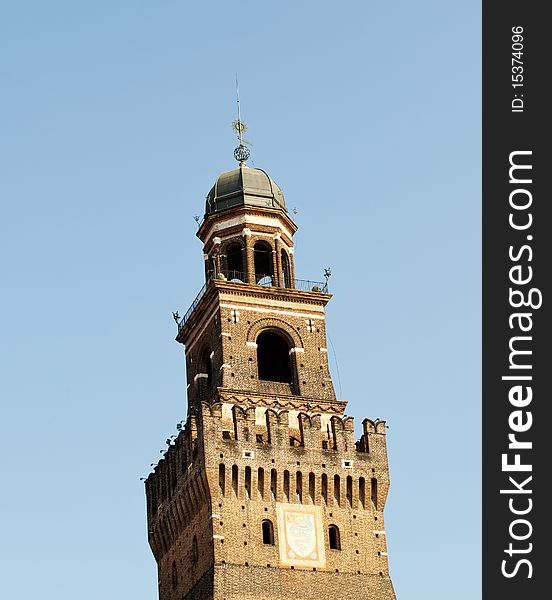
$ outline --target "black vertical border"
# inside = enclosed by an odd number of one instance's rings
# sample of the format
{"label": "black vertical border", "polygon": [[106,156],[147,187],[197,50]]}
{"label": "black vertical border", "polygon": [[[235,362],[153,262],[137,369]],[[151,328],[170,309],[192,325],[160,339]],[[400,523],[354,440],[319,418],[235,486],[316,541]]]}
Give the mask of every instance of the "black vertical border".
{"label": "black vertical border", "polygon": [[[549,596],[548,573],[552,573],[550,526],[552,519],[552,421],[548,421],[549,407],[552,402],[552,350],[549,345],[552,266],[552,217],[552,187],[551,126],[552,94],[546,90],[552,78],[552,26],[545,16],[546,3],[534,1],[483,0],[483,323],[483,591],[484,600],[519,600]],[[526,334],[533,338],[527,347],[533,353],[525,359],[533,368],[524,375],[531,374],[532,402],[524,410],[532,412],[533,423],[529,431],[517,437],[533,443],[532,449],[520,451],[521,461],[532,465],[532,472],[506,473],[501,468],[501,455],[508,452],[509,416],[516,408],[509,402],[508,393],[514,382],[501,380],[503,376],[522,372],[509,370],[509,343],[513,335],[524,335],[509,325],[509,314],[522,311],[531,313],[534,328]],[[525,274],[528,265],[533,269],[533,279],[524,289],[539,288],[543,296],[542,308],[514,309],[509,304],[510,268],[517,264],[509,258],[509,248],[518,249],[528,243],[533,251],[532,261],[522,260]],[[531,231],[516,231],[509,226],[509,195],[515,187],[525,187],[531,191],[532,203],[529,209],[533,219]],[[511,184],[509,180],[510,152],[531,150],[532,180],[530,186]],[[523,26],[523,89],[512,88],[512,28]],[[513,540],[509,528],[515,519],[528,519],[533,532],[527,540]],[[531,494],[501,494],[499,490],[515,488],[508,479],[511,474],[520,483],[530,475],[533,479],[525,487]],[[524,112],[511,112],[514,93],[523,94]],[[504,559],[506,572],[513,573],[518,560],[525,559],[531,562],[532,578],[527,563],[520,564],[516,575],[507,578],[502,572]],[[515,508],[521,510],[528,507],[530,497],[533,507],[527,515],[514,515],[509,506],[510,497]],[[515,535],[523,536],[530,528],[522,523],[513,526]],[[519,553],[507,554],[510,542]],[[513,462],[516,451],[511,450],[509,462]]]}

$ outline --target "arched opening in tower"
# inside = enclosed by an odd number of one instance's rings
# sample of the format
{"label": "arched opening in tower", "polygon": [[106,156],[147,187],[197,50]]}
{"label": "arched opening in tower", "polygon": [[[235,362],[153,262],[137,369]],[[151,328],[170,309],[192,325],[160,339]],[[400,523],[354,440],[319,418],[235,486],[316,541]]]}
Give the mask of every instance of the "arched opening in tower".
{"label": "arched opening in tower", "polygon": [[291,287],[291,283],[290,266],[288,256],[285,250],[282,249],[281,253],[282,275],[282,285],[287,288]]}
{"label": "arched opening in tower", "polygon": [[210,386],[212,379],[212,366],[211,353],[209,347],[206,346],[201,353],[199,365],[200,365],[200,369],[199,373],[207,377],[204,377],[207,388]]}
{"label": "arched opening in tower", "polygon": [[239,244],[231,244],[226,251],[226,266],[227,272],[226,274],[227,278],[231,280],[235,279],[244,280],[244,271],[242,249]]}
{"label": "arched opening in tower", "polygon": [[262,380],[288,383],[292,383],[292,375],[291,360],[289,352],[290,347],[286,339],[274,331],[264,331],[257,337],[257,349],[258,371],[259,379]]}
{"label": "arched opening in tower", "polygon": [[272,249],[266,242],[258,241],[254,246],[254,259],[255,279],[256,283],[267,285],[272,285],[273,268]]}

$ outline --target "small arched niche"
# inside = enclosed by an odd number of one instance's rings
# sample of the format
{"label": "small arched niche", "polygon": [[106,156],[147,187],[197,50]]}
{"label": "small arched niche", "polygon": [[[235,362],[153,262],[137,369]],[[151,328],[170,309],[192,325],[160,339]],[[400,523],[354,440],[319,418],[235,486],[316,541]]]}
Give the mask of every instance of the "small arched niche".
{"label": "small arched niche", "polygon": [[262,530],[263,544],[268,545],[274,545],[274,530],[273,525],[271,521],[267,519],[262,521]]}
{"label": "small arched niche", "polygon": [[258,374],[260,380],[288,383],[292,383],[292,368],[290,352],[290,344],[285,336],[276,330],[263,330],[256,339],[257,347],[257,352]]}
{"label": "small arched niche", "polygon": [[335,550],[341,550],[341,545],[339,528],[335,525],[330,525],[328,530],[329,538],[329,545],[330,549]]}
{"label": "small arched niche", "polygon": [[271,285],[273,276],[273,268],[272,247],[267,242],[259,241],[254,244],[254,260],[255,282],[266,285]]}

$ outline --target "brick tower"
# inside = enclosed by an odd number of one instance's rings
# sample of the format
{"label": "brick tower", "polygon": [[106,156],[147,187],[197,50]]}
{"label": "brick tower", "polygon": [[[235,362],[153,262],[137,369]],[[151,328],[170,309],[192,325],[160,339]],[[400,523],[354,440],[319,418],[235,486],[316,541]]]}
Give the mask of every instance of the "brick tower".
{"label": "brick tower", "polygon": [[383,513],[389,485],[385,421],[363,420],[363,435],[355,442],[353,418],[344,415],[346,403],[336,398],[328,366],[324,309],[331,297],[325,284],[295,279],[293,236],[297,228],[288,214],[281,189],[264,170],[247,167],[241,156],[239,167],[221,174],[207,196],[205,216],[197,234],[204,245],[206,283],[178,326],[177,341],[185,346],[188,405],[187,419],[146,482],[149,542],[158,564],[159,600],[258,600],[262,599],[333,600],[337,598],[379,600],[396,598],[389,576]]}

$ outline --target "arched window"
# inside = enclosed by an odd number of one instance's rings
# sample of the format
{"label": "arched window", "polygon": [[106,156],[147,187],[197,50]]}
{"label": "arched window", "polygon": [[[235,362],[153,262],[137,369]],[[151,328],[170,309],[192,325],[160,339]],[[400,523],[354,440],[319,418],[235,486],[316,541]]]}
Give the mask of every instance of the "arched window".
{"label": "arched window", "polygon": [[282,276],[282,285],[287,288],[292,287],[291,284],[290,265],[288,257],[286,251],[282,249],[281,254]]}
{"label": "arched window", "polygon": [[254,244],[254,260],[255,282],[267,285],[272,285],[273,267],[272,248],[268,243],[260,241]]}
{"label": "arched window", "polygon": [[200,356],[199,367],[199,374],[203,375],[203,379],[205,380],[207,385],[210,386],[212,379],[212,367],[211,352],[208,346],[205,346],[202,351]]}
{"label": "arched window", "polygon": [[339,528],[335,525],[330,525],[328,530],[329,534],[329,543],[330,549],[337,550],[341,550],[340,535]]}
{"label": "arched window", "polygon": [[283,484],[284,492],[284,496],[286,501],[289,502],[290,481],[290,478],[289,471],[285,469],[284,474]]}
{"label": "arched window", "polygon": [[292,372],[290,354],[290,346],[286,339],[274,330],[264,330],[257,338],[257,349],[258,375],[260,380],[272,381],[288,383],[292,383]]}
{"label": "arched window", "polygon": [[272,522],[269,520],[262,520],[262,528],[263,544],[270,545],[274,545],[274,530]]}
{"label": "arched window", "polygon": [[321,479],[321,495],[324,503],[328,504],[328,481],[327,474],[323,473]]}
{"label": "arched window", "polygon": [[172,563],[171,576],[171,580],[172,588],[174,591],[178,585],[178,575],[176,563],[174,560]]}
{"label": "arched window", "polygon": [[232,280],[236,279],[243,280],[245,276],[244,271],[242,249],[239,244],[234,243],[229,245],[226,250],[226,268],[227,272],[225,274],[228,279]]}

